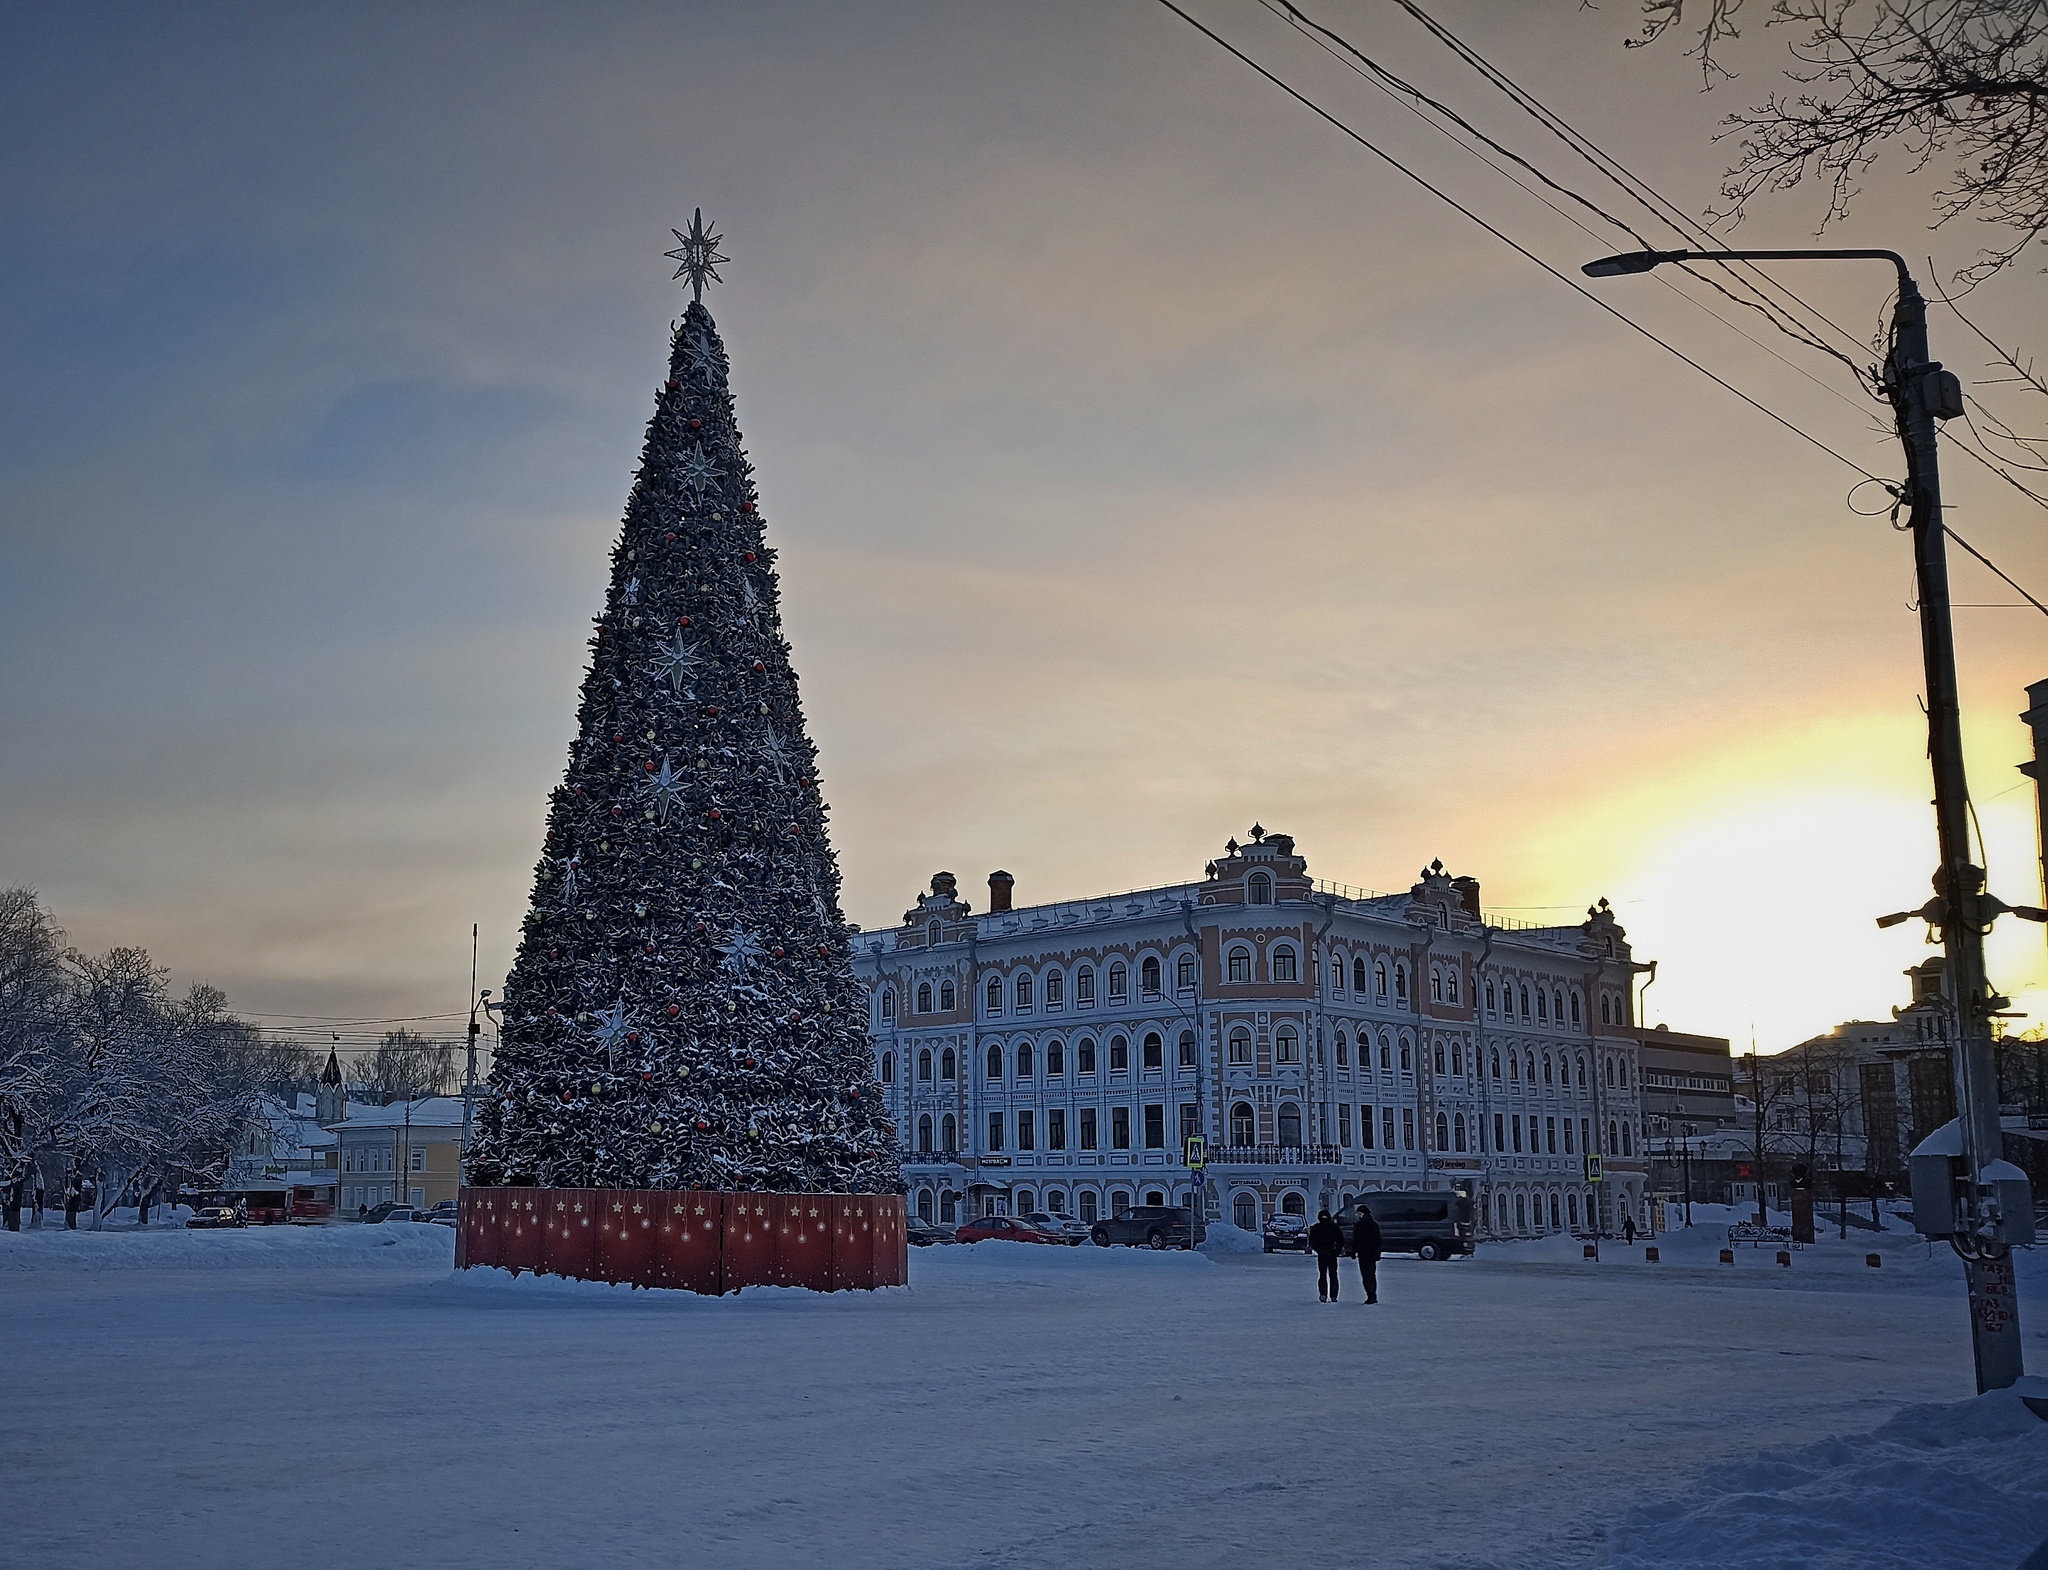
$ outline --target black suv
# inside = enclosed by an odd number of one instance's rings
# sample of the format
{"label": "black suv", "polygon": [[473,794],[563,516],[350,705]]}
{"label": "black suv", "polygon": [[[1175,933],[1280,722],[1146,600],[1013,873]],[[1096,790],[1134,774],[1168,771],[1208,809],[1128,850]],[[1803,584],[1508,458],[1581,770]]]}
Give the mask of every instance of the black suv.
{"label": "black suv", "polygon": [[1194,1244],[1191,1213],[1187,1207],[1161,1206],[1126,1206],[1095,1223],[1089,1235],[1096,1246],[1107,1247],[1116,1243],[1145,1246],[1158,1250],[1170,1247],[1189,1248]]}

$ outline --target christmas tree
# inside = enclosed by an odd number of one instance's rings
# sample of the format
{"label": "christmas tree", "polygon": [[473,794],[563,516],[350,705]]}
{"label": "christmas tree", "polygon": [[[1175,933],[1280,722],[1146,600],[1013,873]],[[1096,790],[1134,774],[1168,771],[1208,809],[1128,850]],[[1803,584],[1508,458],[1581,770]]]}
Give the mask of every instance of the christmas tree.
{"label": "christmas tree", "polygon": [[544,847],[514,969],[506,982],[502,1034],[469,1163],[477,1185],[864,1193],[901,1192],[896,1146],[873,1072],[865,990],[854,977],[815,762],[780,621],[776,575],[734,413],[725,350],[700,296],[722,258],[699,213],[674,256],[695,297],[678,323],[614,556],[605,613],[597,619],[568,768],[551,801]]}

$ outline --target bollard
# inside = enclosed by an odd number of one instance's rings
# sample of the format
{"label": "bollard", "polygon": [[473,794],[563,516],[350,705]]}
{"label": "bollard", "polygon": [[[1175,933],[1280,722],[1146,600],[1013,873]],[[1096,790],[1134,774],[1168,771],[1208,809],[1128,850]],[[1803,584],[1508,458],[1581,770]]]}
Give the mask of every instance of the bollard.
{"label": "bollard", "polygon": [[1792,1262],[1791,1253],[1787,1250],[1779,1250],[1776,1256],[1777,1262],[1780,1266],[1789,1268]]}
{"label": "bollard", "polygon": [[1734,1251],[1730,1248],[1723,1248],[1719,1253],[1720,1262],[1727,1265],[1733,1265],[1735,1261]]}
{"label": "bollard", "polygon": [[1587,1242],[1583,1248],[1583,1259],[1597,1261],[1599,1256],[1597,1243]]}
{"label": "bollard", "polygon": [[1660,1252],[1658,1246],[1646,1246],[1644,1251],[1645,1261],[1649,1263],[1656,1263],[1660,1261]]}
{"label": "bollard", "polygon": [[1868,1253],[1865,1260],[1867,1267],[1875,1269],[1881,1268],[1882,1260],[1881,1255],[1876,1253]]}

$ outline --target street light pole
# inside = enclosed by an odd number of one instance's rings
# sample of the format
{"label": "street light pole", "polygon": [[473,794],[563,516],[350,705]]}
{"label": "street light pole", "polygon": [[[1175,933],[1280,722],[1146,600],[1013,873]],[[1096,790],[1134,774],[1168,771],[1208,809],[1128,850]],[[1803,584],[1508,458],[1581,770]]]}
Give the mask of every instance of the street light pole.
{"label": "street light pole", "polygon": [[[1582,268],[1589,277],[1643,273],[1670,261],[1881,260],[1895,267],[1898,290],[1883,377],[1905,454],[1907,474],[1901,493],[1913,537],[1939,855],[1934,898],[1921,911],[1880,918],[1885,927],[1918,915],[1940,928],[1945,948],[1950,1001],[1959,1027],[1953,1063],[1963,1170],[1950,1237],[1966,1268],[1978,1392],[2010,1386],[2024,1373],[2011,1243],[2032,1241],[2031,1200],[2003,1162],[1990,1020],[2010,1002],[1996,994],[1987,980],[1982,939],[1997,916],[2012,909],[1985,891],[1985,870],[1969,860],[1969,799],[1964,765],[1938,461],[1937,421],[1963,413],[1959,381],[1930,358],[1925,301],[1902,256],[1883,249],[1813,249],[1809,250],[1647,251],[1604,258]],[[1762,1110],[1759,1104],[1759,1192],[1762,1184]],[[2014,912],[2042,920],[2041,911]]]}

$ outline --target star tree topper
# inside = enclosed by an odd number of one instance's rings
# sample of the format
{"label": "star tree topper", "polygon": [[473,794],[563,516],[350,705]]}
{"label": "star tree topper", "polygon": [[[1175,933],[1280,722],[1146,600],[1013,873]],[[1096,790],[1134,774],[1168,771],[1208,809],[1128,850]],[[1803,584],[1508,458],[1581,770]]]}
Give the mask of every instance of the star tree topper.
{"label": "star tree topper", "polygon": [[722,236],[705,228],[700,208],[695,210],[689,232],[671,229],[680,246],[664,254],[666,258],[678,261],[675,281],[688,277],[693,288],[693,300],[700,301],[705,282],[723,282],[715,266],[732,260],[718,251]]}

